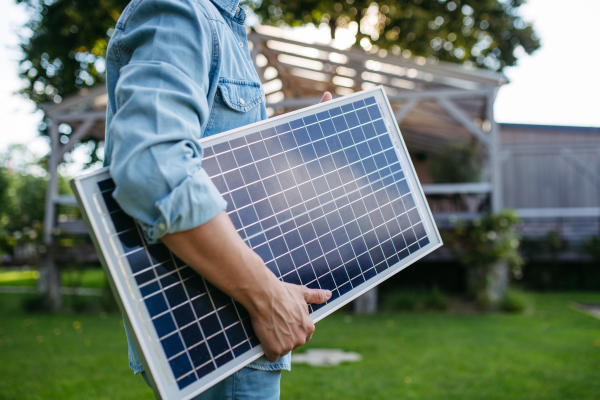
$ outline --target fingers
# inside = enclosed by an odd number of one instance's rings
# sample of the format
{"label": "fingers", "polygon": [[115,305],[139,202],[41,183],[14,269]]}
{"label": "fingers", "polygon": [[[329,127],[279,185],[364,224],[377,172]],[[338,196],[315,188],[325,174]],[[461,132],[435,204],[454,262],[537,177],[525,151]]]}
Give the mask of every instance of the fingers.
{"label": "fingers", "polygon": [[330,92],[325,92],[323,95],[322,100],[321,98],[320,103],[325,102],[331,100],[332,100],[332,96]]}
{"label": "fingers", "polygon": [[304,297],[306,302],[312,304],[320,304],[325,302],[330,299],[332,294],[329,290],[313,289],[306,289],[304,293]]}

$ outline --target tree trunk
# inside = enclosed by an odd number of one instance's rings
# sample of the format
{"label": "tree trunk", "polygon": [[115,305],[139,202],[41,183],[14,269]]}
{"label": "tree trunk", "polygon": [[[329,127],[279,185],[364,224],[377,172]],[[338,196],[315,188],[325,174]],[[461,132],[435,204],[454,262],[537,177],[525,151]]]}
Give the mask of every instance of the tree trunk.
{"label": "tree trunk", "polygon": [[502,259],[491,265],[474,267],[470,268],[467,273],[467,279],[468,289],[471,294],[481,306],[492,309],[497,308],[504,298],[508,289],[509,283],[509,268],[507,260]]}
{"label": "tree trunk", "polygon": [[44,297],[44,304],[49,311],[56,312],[62,307],[61,284],[61,274],[51,250],[49,248],[40,261],[39,272],[40,274],[37,285],[37,291],[38,295]]}
{"label": "tree trunk", "polygon": [[354,300],[354,314],[374,314],[377,310],[377,301],[378,297],[377,292],[377,287],[375,287],[370,290],[361,296]]}

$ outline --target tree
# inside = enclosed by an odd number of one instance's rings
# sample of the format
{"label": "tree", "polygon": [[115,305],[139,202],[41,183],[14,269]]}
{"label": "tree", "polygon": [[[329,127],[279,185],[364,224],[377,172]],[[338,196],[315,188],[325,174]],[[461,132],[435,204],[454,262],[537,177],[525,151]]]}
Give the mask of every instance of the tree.
{"label": "tree", "polygon": [[404,0],[400,1],[344,0],[335,3],[325,0],[264,0],[260,3],[249,3],[263,24],[296,26],[312,23],[317,24],[328,23],[334,38],[336,28],[354,27],[357,31],[357,41],[365,50],[376,52],[380,50],[391,51],[396,54],[424,56],[432,63],[440,60],[497,70],[516,64],[515,49],[521,46],[529,55],[541,46],[531,26],[518,16],[518,9],[526,0]]}

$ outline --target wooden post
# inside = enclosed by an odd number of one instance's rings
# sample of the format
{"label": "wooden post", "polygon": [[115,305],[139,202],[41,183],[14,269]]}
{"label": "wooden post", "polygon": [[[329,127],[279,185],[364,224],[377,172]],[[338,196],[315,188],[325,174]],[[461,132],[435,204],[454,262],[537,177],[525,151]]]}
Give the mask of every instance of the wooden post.
{"label": "wooden post", "polygon": [[54,257],[53,244],[53,232],[55,217],[56,206],[54,201],[58,193],[58,173],[57,169],[59,162],[59,144],[58,125],[57,121],[52,121],[50,125],[51,153],[49,158],[48,169],[50,176],[47,183],[45,205],[44,232],[44,243],[46,250],[42,257],[39,267],[40,276],[37,285],[37,291],[38,295],[45,297],[48,308],[52,311],[58,311],[62,305],[61,290],[61,279],[59,270]]}
{"label": "wooden post", "polygon": [[500,154],[500,141],[498,125],[495,121],[493,107],[495,99],[495,93],[491,92],[487,97],[486,112],[486,117],[491,124],[491,128],[489,134],[490,143],[489,150],[491,170],[492,194],[492,212],[497,213],[501,211],[503,207],[502,200],[502,164]]}
{"label": "wooden post", "polygon": [[354,310],[354,314],[374,314],[377,310],[378,294],[377,287],[375,287],[370,290],[359,297],[353,302]]}

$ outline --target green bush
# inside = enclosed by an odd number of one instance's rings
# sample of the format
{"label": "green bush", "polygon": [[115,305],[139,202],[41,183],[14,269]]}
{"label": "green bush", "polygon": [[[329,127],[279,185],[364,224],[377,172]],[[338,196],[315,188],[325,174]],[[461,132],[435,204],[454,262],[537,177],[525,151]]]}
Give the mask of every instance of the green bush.
{"label": "green bush", "polygon": [[475,146],[469,143],[464,144],[459,142],[450,142],[445,146],[428,158],[428,171],[435,183],[452,183],[479,182],[482,169],[482,159]]}
{"label": "green bush", "polygon": [[501,309],[504,311],[514,313],[520,313],[524,311],[528,306],[528,300],[525,294],[514,290],[508,290],[501,304]]}
{"label": "green bush", "polygon": [[396,312],[429,311],[446,311],[450,305],[450,299],[436,287],[431,290],[400,290],[392,292],[383,293],[381,296],[381,308],[386,311]]}
{"label": "green bush", "polygon": [[450,305],[450,302],[447,296],[442,293],[437,287],[433,287],[435,288],[430,292],[428,292],[424,298],[424,309],[431,311],[447,311]]}

